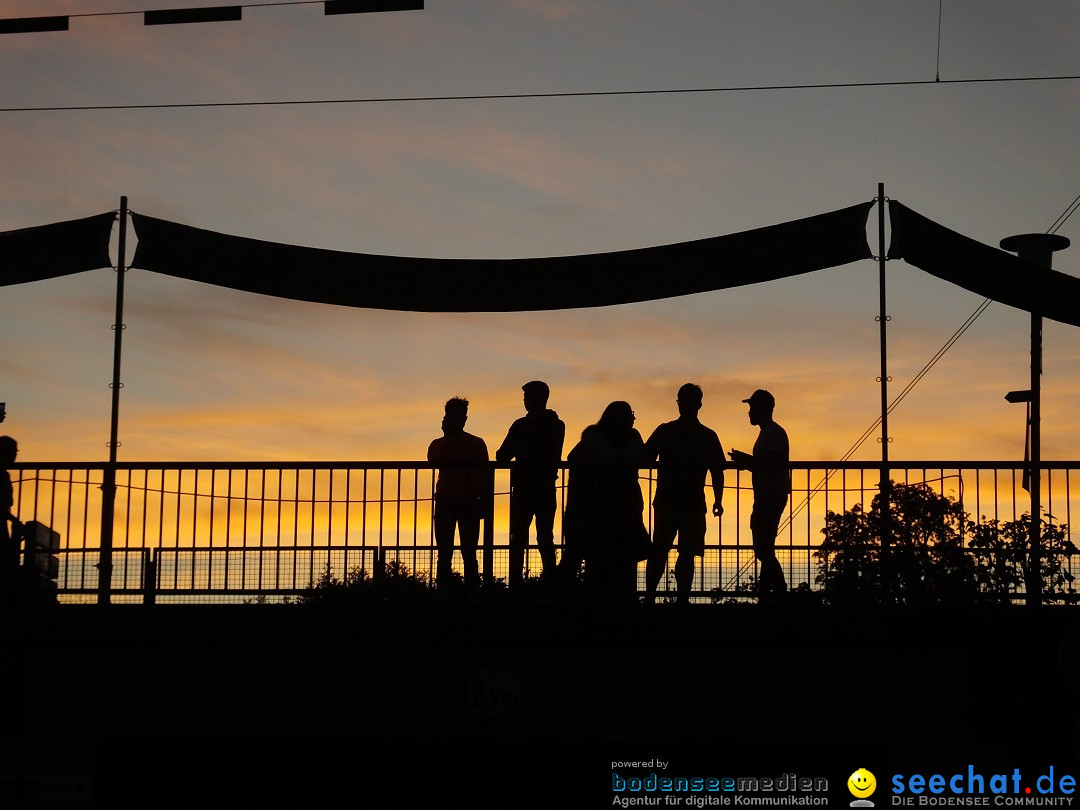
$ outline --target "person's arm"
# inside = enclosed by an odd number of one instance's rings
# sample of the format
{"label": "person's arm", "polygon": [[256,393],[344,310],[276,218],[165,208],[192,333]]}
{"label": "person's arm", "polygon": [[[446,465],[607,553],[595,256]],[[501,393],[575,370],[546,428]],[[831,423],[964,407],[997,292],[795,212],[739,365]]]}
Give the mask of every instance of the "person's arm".
{"label": "person's arm", "polygon": [[496,452],[496,461],[500,463],[509,463],[517,454],[515,429],[518,422],[514,422],[509,429],[507,434],[502,443]]}
{"label": "person's arm", "polygon": [[663,424],[655,429],[643,446],[641,455],[643,467],[652,467],[657,460],[660,453],[660,447],[662,440]]}
{"label": "person's arm", "polygon": [[723,514],[723,506],[722,506],[724,483],[724,455],[722,446],[717,437],[710,468],[710,476],[712,484],[714,499],[712,511],[713,515],[718,517]]}
{"label": "person's arm", "polygon": [[753,467],[753,456],[742,451],[732,449],[728,454],[732,461],[734,463],[739,467],[749,469]]}

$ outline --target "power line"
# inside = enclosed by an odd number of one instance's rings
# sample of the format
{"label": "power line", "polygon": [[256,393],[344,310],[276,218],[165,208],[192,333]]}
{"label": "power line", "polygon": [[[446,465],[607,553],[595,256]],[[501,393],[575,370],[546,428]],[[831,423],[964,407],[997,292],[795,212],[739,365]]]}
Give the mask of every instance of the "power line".
{"label": "power line", "polygon": [[64,105],[0,108],[0,113],[23,112],[98,111],[286,106],[426,102],[544,99],[663,95],[834,89],[905,87],[930,85],[1038,82],[1079,80],[1080,75],[1054,75],[1050,76],[977,78],[937,80],[904,80],[896,81],[735,86],[638,90],[579,91],[555,92],[445,95],[441,96],[399,96],[317,99],[296,99],[255,101],[80,105]]}
{"label": "power line", "polygon": [[1062,214],[1047,231],[1048,234],[1056,234],[1060,228],[1075,212],[1080,205],[1080,195],[1078,195]]}

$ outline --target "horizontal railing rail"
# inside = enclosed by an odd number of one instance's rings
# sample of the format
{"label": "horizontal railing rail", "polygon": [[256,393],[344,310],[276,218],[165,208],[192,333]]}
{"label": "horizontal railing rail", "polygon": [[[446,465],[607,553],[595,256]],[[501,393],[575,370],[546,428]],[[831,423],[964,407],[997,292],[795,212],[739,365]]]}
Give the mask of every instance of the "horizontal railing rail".
{"label": "horizontal railing rail", "polygon": [[[109,465],[102,463],[18,463],[11,468],[15,498],[14,511],[22,521],[36,520],[60,533],[58,591],[62,602],[93,601],[100,597],[103,553],[111,566],[105,590],[116,601],[257,601],[296,598],[322,579],[342,581],[354,571],[368,573],[394,561],[431,582],[437,558],[431,522],[437,469],[423,462],[236,462],[128,462],[115,464],[116,487],[110,549],[101,548],[103,487]],[[833,562],[821,552],[827,515],[870,510],[881,479],[880,462],[795,461],[790,464],[792,489],[775,547],[790,588],[817,593]],[[895,484],[919,484],[955,501],[975,526],[1014,524],[1031,511],[1030,496],[1024,488],[1026,464],[1010,461],[894,461],[887,471]],[[749,471],[727,468],[723,517],[709,518],[704,556],[699,559],[692,591],[696,600],[742,599],[750,594],[757,572],[749,526],[753,497]],[[509,563],[509,465],[491,464],[492,490],[482,542],[483,567],[490,581],[506,580]],[[1080,505],[1080,491],[1070,485],[1080,462],[1042,462],[1043,518],[1072,549],[1071,515]],[[562,548],[562,517],[566,502],[567,467],[561,465],[557,480],[556,546]],[[1067,552],[1060,568],[1067,577],[1043,594],[1048,599],[1071,598],[1072,551]],[[655,471],[640,471],[646,526],[651,529]],[[1008,552],[973,548],[966,522],[959,527],[962,550],[974,558]],[[532,543],[525,559],[527,575],[538,575],[541,557]],[[670,571],[661,581],[661,597],[675,589]],[[1007,598],[1024,598],[1023,584],[1011,584]],[[639,591],[645,587],[643,562],[638,571]]]}

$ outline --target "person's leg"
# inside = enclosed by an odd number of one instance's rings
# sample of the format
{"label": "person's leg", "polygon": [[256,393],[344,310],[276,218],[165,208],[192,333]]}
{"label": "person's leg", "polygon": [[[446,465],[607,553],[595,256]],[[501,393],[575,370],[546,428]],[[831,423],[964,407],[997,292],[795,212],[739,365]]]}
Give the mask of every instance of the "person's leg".
{"label": "person's leg", "polygon": [[669,517],[664,509],[654,509],[654,526],[652,547],[646,563],[646,601],[653,602],[658,585],[666,569],[669,552],[674,542],[677,530],[677,526]]}
{"label": "person's leg", "polygon": [[535,497],[532,511],[535,515],[537,545],[542,559],[542,573],[546,580],[552,578],[556,570],[556,551],[554,543],[554,520],[557,507],[556,491],[552,488],[538,493]]}
{"label": "person's leg", "polygon": [[759,590],[761,594],[781,593],[788,590],[782,567],[775,555],[775,542],[781,517],[786,503],[786,498],[782,501],[775,500],[759,502],[756,498],[750,521],[755,556],[759,563]]}
{"label": "person's leg", "polygon": [[437,501],[434,509],[433,526],[437,550],[436,584],[439,589],[448,587],[452,579],[452,562],[454,547],[454,534],[456,523],[453,507],[445,503]]}
{"label": "person's leg", "polygon": [[677,585],[677,603],[683,605],[688,604],[689,596],[695,573],[694,554],[680,550],[676,562],[674,571]]}
{"label": "person's leg", "polygon": [[468,507],[461,510],[458,516],[458,531],[461,547],[465,583],[467,587],[475,588],[480,585],[479,569],[477,555],[480,527],[480,513],[478,508]]}
{"label": "person's leg", "polygon": [[517,491],[512,491],[510,501],[509,530],[509,556],[508,585],[510,589],[515,590],[520,587],[523,581],[525,556],[528,547],[529,531],[533,516],[529,503],[524,494]]}
{"label": "person's leg", "polygon": [[678,604],[688,604],[695,573],[695,557],[704,555],[704,541],[706,530],[706,520],[704,506],[701,511],[688,512],[680,516],[678,531],[679,554],[676,562],[675,573],[678,594],[677,599]]}

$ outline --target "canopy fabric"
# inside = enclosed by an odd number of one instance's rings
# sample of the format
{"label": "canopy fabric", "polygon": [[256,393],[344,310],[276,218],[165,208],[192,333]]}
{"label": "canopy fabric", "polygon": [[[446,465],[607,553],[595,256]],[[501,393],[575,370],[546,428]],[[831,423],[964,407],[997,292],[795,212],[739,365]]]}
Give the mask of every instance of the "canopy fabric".
{"label": "canopy fabric", "polygon": [[132,213],[138,244],[132,267],[246,291],[299,300],[388,310],[438,312],[519,311],[566,309],[630,303],[703,292],[768,281],[853,262],[871,256],[864,231],[871,201],[855,206],[778,225],[728,235],[670,245],[607,253],[546,258],[504,259],[433,259],[350,253],[275,243],[213,232]]}
{"label": "canopy fabric", "polygon": [[937,277],[996,301],[1075,326],[1080,326],[1080,279],[1019,258],[1008,252],[989,246],[950,230],[893,200],[889,202],[892,234],[888,257],[905,261]]}
{"label": "canopy fabric", "polygon": [[4,286],[53,278],[113,265],[109,255],[109,242],[116,215],[112,211],[86,218],[9,231],[0,232],[0,286]]}

